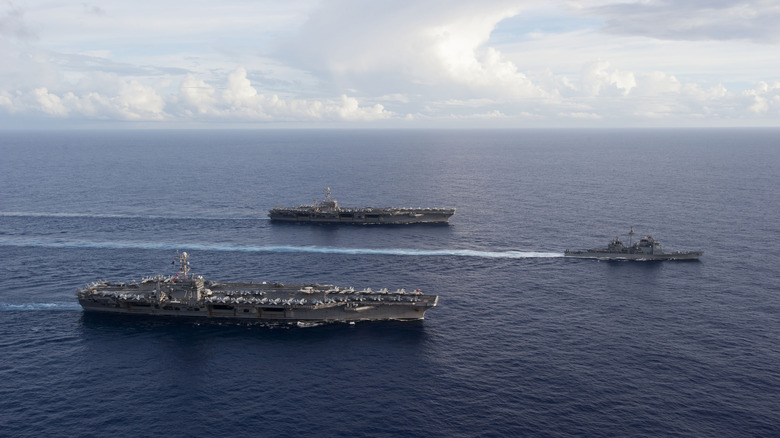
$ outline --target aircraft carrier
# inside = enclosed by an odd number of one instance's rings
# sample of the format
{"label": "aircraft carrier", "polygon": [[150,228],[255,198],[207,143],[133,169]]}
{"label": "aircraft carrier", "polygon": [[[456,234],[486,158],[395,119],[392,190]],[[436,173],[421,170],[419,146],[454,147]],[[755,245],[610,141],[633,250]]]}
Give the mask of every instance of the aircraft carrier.
{"label": "aircraft carrier", "polygon": [[336,223],[359,224],[418,224],[422,223],[437,224],[447,224],[450,218],[455,212],[455,208],[428,208],[372,207],[353,208],[349,207],[339,207],[336,200],[331,198],[330,187],[325,190],[325,200],[320,202],[315,201],[313,205],[303,205],[296,207],[276,207],[270,210],[268,216],[273,221],[305,223]]}
{"label": "aircraft carrier", "polygon": [[227,318],[247,320],[300,322],[341,321],[347,322],[377,320],[423,320],[426,311],[438,304],[438,295],[423,294],[420,290],[408,291],[401,289],[395,291],[345,288],[328,285],[239,282],[220,282],[208,280],[190,273],[189,255],[185,252],[178,256],[179,270],[176,275],[148,277],[139,282],[121,283],[102,281],[94,282],[77,291],[77,300],[85,311],[129,314],[208,318]]}
{"label": "aircraft carrier", "polygon": [[632,226],[629,233],[629,243],[626,247],[617,237],[610,242],[606,248],[596,248],[584,250],[565,250],[564,255],[566,257],[599,259],[602,260],[697,260],[703,253],[703,251],[685,251],[665,252],[662,250],[661,243],[649,235],[643,237],[637,242],[632,242],[634,231]]}

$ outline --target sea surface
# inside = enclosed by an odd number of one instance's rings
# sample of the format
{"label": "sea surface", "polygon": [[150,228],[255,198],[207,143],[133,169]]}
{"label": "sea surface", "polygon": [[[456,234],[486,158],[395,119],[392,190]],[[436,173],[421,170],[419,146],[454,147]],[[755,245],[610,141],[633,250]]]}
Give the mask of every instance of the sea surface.
{"label": "sea surface", "polygon": [[[655,130],[365,131],[112,131],[0,132],[0,436],[275,436],[391,437],[622,436],[778,436],[780,410],[780,129]],[[86,314],[75,301],[76,289],[98,279],[125,281],[175,271],[171,263],[177,250],[189,251],[194,272],[209,279],[323,283],[342,286],[419,289],[441,297],[421,322],[379,322],[297,325]],[[341,206],[457,207],[449,225],[367,226],[273,224],[265,217],[269,208],[313,203],[328,186]],[[704,250],[698,262],[612,262],[563,258],[563,250],[603,246],[616,235],[624,240],[631,225],[639,235],[652,234],[669,250]]]}

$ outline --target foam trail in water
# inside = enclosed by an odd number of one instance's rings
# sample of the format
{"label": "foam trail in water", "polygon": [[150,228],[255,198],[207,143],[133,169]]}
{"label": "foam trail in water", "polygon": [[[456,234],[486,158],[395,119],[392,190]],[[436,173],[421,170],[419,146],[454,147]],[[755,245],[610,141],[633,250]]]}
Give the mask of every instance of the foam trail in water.
{"label": "foam trail in water", "polygon": [[39,311],[43,310],[60,311],[67,310],[65,311],[80,310],[83,308],[75,301],[73,302],[38,303],[10,304],[0,302],[0,311]]}
{"label": "foam trail in water", "polygon": [[146,215],[114,214],[73,213],[57,213],[35,212],[22,212],[10,211],[8,212],[0,212],[0,217],[38,218],[83,218],[106,219],[138,219],[161,220],[233,220],[237,221],[246,220],[269,220],[269,218],[257,217],[206,217],[184,216],[168,216]]}
{"label": "foam trail in water", "polygon": [[547,252],[519,251],[492,251],[445,249],[435,249],[431,250],[388,248],[379,249],[306,246],[259,246],[175,243],[127,242],[106,242],[55,240],[31,239],[0,239],[0,245],[30,247],[63,248],[133,249],[168,250],[192,250],[242,252],[267,252],[310,253],[360,255],[430,256],[447,256],[514,259],[523,258],[548,258],[563,257],[563,253]]}

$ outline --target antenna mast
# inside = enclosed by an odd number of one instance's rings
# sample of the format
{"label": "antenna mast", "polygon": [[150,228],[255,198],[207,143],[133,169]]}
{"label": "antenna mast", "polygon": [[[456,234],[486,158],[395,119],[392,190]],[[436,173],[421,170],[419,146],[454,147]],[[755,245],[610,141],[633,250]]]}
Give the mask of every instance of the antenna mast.
{"label": "antenna mast", "polygon": [[184,252],[179,255],[179,275],[182,275],[184,279],[188,279],[190,269],[189,264],[189,256],[187,252]]}

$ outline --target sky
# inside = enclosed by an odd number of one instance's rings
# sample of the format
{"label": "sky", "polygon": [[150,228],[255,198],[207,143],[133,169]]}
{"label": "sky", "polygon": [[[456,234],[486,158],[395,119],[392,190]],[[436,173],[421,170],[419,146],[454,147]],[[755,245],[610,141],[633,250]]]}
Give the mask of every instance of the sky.
{"label": "sky", "polygon": [[0,129],[81,127],[86,128],[279,128],[524,128],[551,127],[780,127],[780,0],[583,0],[579,1],[435,0],[219,0],[150,0],[120,1],[0,0]]}

